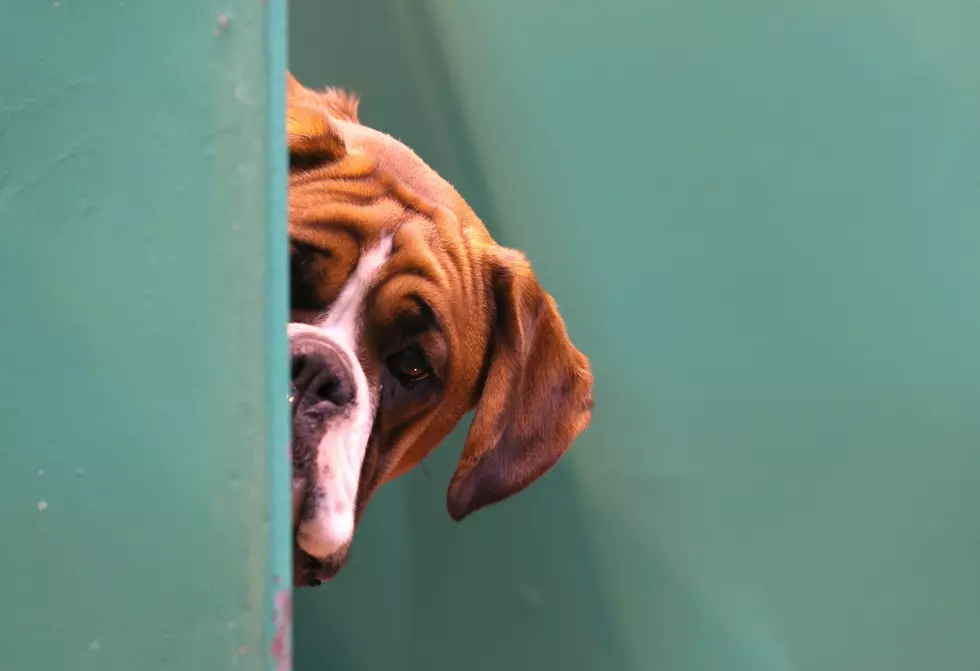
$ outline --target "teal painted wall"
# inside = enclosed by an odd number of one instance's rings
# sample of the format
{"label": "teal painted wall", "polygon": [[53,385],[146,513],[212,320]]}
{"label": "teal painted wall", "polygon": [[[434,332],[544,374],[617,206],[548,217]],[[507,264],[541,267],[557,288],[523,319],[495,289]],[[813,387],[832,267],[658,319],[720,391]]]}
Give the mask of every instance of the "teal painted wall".
{"label": "teal painted wall", "polygon": [[456,527],[448,519],[443,502],[462,431],[420,471],[385,489],[366,514],[348,571],[327,587],[297,596],[297,669],[315,669],[776,671],[972,671],[980,667],[980,311],[976,305],[980,276],[980,4],[965,1],[831,0],[825,2],[616,0],[323,3],[295,0],[291,9],[291,68],[308,85],[344,84],[363,92],[363,119],[404,139],[457,185],[502,241],[525,249],[564,311],[573,338],[592,358],[597,380],[595,422],[568,459],[533,489]]}
{"label": "teal painted wall", "polygon": [[3,3],[0,13],[0,339],[0,666],[4,671],[268,669],[281,660],[271,652],[277,630],[288,640],[288,613],[274,624],[275,605],[288,606],[289,548],[285,324],[286,320],[283,95],[286,19],[281,1],[247,7],[200,1],[82,3],[60,2]]}

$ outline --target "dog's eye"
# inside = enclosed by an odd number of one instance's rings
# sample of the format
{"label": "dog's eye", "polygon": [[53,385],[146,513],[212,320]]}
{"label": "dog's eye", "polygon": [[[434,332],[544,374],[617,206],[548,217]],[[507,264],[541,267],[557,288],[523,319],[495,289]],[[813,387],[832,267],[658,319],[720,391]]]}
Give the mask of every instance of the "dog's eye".
{"label": "dog's eye", "polygon": [[424,352],[417,346],[410,346],[390,356],[387,360],[387,366],[394,377],[403,385],[408,388],[413,387],[430,376],[433,372],[430,364]]}

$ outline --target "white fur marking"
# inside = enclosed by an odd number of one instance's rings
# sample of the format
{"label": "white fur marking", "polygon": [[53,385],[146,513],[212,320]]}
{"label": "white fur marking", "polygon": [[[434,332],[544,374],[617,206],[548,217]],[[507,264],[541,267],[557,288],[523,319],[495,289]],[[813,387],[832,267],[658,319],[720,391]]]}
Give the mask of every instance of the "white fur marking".
{"label": "white fur marking", "polygon": [[362,254],[357,266],[323,320],[316,325],[335,342],[353,348],[363,306],[363,302],[379,269],[386,262],[391,250],[392,243],[390,238],[384,238],[379,245]]}
{"label": "white fur marking", "polygon": [[355,379],[356,400],[350,414],[330,426],[317,448],[315,486],[322,494],[312,519],[302,524],[298,531],[297,542],[304,551],[314,557],[325,559],[337,553],[350,543],[354,530],[354,517],[360,473],[375,414],[376,396],[369,387],[365,374],[357,358],[357,337],[365,299],[379,270],[387,260],[391,250],[391,238],[384,238],[378,246],[362,254],[359,263],[325,317],[313,326],[290,324],[290,333],[315,331],[318,335],[334,343],[347,357]]}

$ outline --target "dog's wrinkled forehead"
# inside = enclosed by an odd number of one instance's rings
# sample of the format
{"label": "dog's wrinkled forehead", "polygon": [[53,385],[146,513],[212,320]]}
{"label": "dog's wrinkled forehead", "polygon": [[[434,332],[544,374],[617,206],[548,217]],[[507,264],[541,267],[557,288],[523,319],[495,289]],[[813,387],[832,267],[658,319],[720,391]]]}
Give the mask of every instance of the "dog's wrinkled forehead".
{"label": "dog's wrinkled forehead", "polygon": [[487,332],[485,280],[491,269],[484,262],[483,250],[492,242],[485,228],[460,194],[407,146],[388,135],[351,121],[332,119],[330,129],[344,150],[316,169],[290,177],[290,236],[295,245],[307,245],[329,255],[329,259],[311,260],[318,268],[300,268],[306,280],[303,286],[294,286],[294,296],[313,290],[318,295],[308,303],[324,305],[336,299],[341,287],[355,268],[359,256],[377,247],[384,238],[392,240],[387,264],[381,277],[375,278],[385,291],[366,296],[366,301],[396,300],[410,295],[434,311],[447,335],[458,335],[463,346],[477,347]]}
{"label": "dog's wrinkled forehead", "polygon": [[407,190],[428,203],[440,205],[450,212],[459,212],[470,208],[450,184],[446,181],[418,156],[412,149],[388,135],[372,128],[349,122],[338,121],[336,125],[337,131],[344,139],[348,152],[354,155],[370,156],[376,163],[379,174],[386,174]]}

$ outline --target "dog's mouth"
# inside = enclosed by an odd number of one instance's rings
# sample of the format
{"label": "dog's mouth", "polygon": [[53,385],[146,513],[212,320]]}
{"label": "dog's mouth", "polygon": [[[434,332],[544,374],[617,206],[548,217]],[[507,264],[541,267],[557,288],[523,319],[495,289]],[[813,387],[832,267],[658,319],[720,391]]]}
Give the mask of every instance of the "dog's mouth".
{"label": "dog's mouth", "polygon": [[292,490],[293,560],[293,587],[316,587],[336,574],[341,567],[319,561],[301,549],[297,542],[297,534],[302,507],[308,494],[306,483],[304,458],[307,452],[300,449],[297,444],[296,409],[296,390],[292,382],[290,386],[289,401],[292,418],[292,438],[290,446],[292,457]]}
{"label": "dog's mouth", "polygon": [[345,566],[350,543],[336,550],[329,556],[324,558],[312,555],[300,546],[299,530],[302,522],[316,513],[309,509],[317,507],[314,502],[318,497],[317,479],[314,473],[314,457],[317,448],[330,428],[316,407],[304,406],[297,397],[295,385],[291,384],[289,399],[292,423],[292,438],[290,442],[292,469],[293,587],[315,587],[333,578]]}
{"label": "dog's mouth", "polygon": [[[299,524],[303,514],[303,508],[311,494],[307,483],[307,479],[302,473],[302,468],[298,471],[295,461],[293,465],[294,470],[292,479],[293,581],[294,587],[314,587],[318,586],[334,577],[344,566],[346,559],[346,551],[325,559],[321,559],[311,556],[300,547],[297,540]],[[295,450],[296,446],[294,441],[291,447]]]}
{"label": "dog's mouth", "polygon": [[343,568],[344,558],[333,558],[326,560],[319,560],[305,553],[294,541],[293,548],[293,583],[295,587],[316,587],[334,577]]}
{"label": "dog's mouth", "polygon": [[298,481],[294,478],[293,487],[293,583],[295,587],[315,587],[332,578],[343,568],[346,558],[346,551],[325,559],[319,559],[310,555],[301,548],[297,541],[298,528],[301,515],[301,510],[308,493],[302,480]]}

